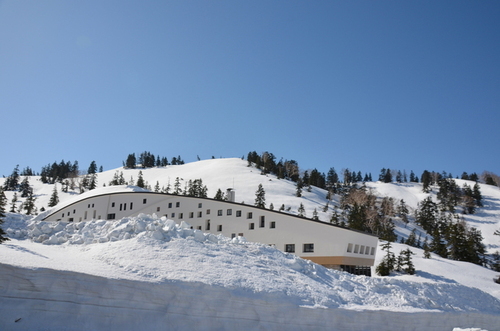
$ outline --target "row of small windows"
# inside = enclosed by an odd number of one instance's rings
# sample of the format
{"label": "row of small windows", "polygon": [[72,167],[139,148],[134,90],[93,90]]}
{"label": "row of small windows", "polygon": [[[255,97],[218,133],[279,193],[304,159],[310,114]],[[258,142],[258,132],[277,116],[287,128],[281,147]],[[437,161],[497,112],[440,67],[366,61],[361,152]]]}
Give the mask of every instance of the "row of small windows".
{"label": "row of small windows", "polygon": [[[265,216],[260,216],[259,225],[260,228],[264,228],[265,226]],[[275,221],[271,221],[269,224],[269,228],[273,229],[276,228],[276,223]],[[255,228],[255,223],[249,223],[249,228],[250,230],[254,230]]]}
{"label": "row of small windows", "polygon": [[[314,251],[314,243],[304,243],[302,247],[302,252],[305,253],[313,253]],[[284,251],[288,253],[295,253],[295,244],[285,244]]]}
{"label": "row of small windows", "polygon": [[375,247],[373,247],[362,245],[355,244],[349,243],[347,247],[347,252],[350,253],[360,254],[367,255],[375,255]]}

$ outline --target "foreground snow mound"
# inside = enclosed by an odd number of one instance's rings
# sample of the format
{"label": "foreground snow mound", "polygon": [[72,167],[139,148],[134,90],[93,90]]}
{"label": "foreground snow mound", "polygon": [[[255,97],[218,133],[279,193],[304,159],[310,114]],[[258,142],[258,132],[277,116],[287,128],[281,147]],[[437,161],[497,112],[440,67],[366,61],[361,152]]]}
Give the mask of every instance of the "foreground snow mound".
{"label": "foreground snow mound", "polygon": [[437,283],[415,282],[391,278],[372,278],[352,275],[328,269],[291,254],[284,253],[270,246],[247,242],[241,237],[231,239],[191,229],[190,225],[184,222],[178,224],[164,217],[144,215],[113,221],[93,221],[78,223],[31,221],[24,218],[10,215],[4,225],[13,240],[5,245],[0,245],[1,263],[30,268],[48,268],[90,274],[103,277],[157,283],[179,281],[217,286],[241,293],[262,293],[286,295],[288,302],[301,307],[322,308],[341,308],[355,310],[380,310],[414,312],[475,312],[500,314],[500,301],[482,291],[455,283]]}

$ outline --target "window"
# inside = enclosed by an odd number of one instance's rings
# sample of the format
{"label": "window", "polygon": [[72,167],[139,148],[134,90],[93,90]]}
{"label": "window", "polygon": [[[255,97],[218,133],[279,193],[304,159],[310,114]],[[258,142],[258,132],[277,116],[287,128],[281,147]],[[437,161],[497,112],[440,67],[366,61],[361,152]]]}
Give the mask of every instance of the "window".
{"label": "window", "polygon": [[285,244],[285,252],[290,253],[295,253],[295,244]]}
{"label": "window", "polygon": [[241,217],[242,213],[241,210],[237,210],[239,211],[236,211],[236,217]]}
{"label": "window", "polygon": [[371,250],[370,255],[375,255],[375,247],[371,247]]}
{"label": "window", "polygon": [[218,216],[222,216],[223,214],[223,210],[218,210]]}
{"label": "window", "polygon": [[210,215],[210,209],[207,209],[206,212],[207,215]]}
{"label": "window", "polygon": [[303,245],[303,252],[306,253],[310,253],[314,252],[314,244],[312,243],[308,243]]}
{"label": "window", "polygon": [[194,217],[194,213],[192,212],[189,213],[189,218],[193,218]]}
{"label": "window", "polygon": [[197,226],[198,231],[199,230],[202,230],[202,226]]}
{"label": "window", "polygon": [[124,204],[124,210],[126,210],[126,208],[127,204],[125,202]]}
{"label": "window", "polygon": [[247,217],[247,219],[252,219],[253,215],[252,212],[248,212]]}
{"label": "window", "polygon": [[277,222],[273,221],[271,222],[270,223],[270,228],[274,229],[276,227],[276,223]]}
{"label": "window", "polygon": [[175,218],[175,213],[171,213],[171,218]]}
{"label": "window", "polygon": [[210,220],[208,220],[207,219],[206,224],[205,230],[209,231],[210,229]]}
{"label": "window", "polygon": [[218,232],[222,231],[222,225],[218,225],[217,227],[217,231],[220,231]]}
{"label": "window", "polygon": [[73,214],[77,213],[76,212],[75,208],[73,211]]}
{"label": "window", "polygon": [[260,228],[265,227],[265,216],[260,216],[260,225],[258,226],[262,227]]}
{"label": "window", "polygon": [[112,202],[111,207],[114,208],[115,206],[115,202]]}
{"label": "window", "polygon": [[92,208],[94,208],[94,204],[92,204]]}
{"label": "window", "polygon": [[231,236],[232,239],[236,237],[236,234],[234,233],[232,233]]}
{"label": "window", "polygon": [[115,219],[115,214],[113,213],[109,214],[108,213],[107,218],[108,220],[112,220]]}
{"label": "window", "polygon": [[232,209],[227,209],[227,216],[233,215],[232,214]]}
{"label": "window", "polygon": [[130,209],[131,211],[133,207],[133,203],[131,201],[130,205]]}
{"label": "window", "polygon": [[359,245],[356,244],[354,248],[354,253],[358,253],[359,251]]}
{"label": "window", "polygon": [[197,217],[200,218],[202,217],[202,211],[199,211]]}
{"label": "window", "polygon": [[362,245],[360,247],[360,252],[358,253],[363,254],[364,254],[365,247],[366,246]]}
{"label": "window", "polygon": [[352,243],[349,243],[347,247],[347,252],[352,253],[353,245]]}
{"label": "window", "polygon": [[183,213],[179,213],[179,219],[183,219]]}
{"label": "window", "polygon": [[180,202],[176,202],[176,208],[180,207]]}
{"label": "window", "polygon": [[243,233],[238,233],[238,236],[243,237]]}
{"label": "window", "polygon": [[143,199],[143,204],[146,204],[147,203],[147,199]]}
{"label": "window", "polygon": [[156,211],[159,212],[160,210],[160,206],[159,208],[158,206]]}
{"label": "window", "polygon": [[172,208],[172,203],[169,203],[168,206],[168,208]]}
{"label": "window", "polygon": [[252,230],[254,229],[254,223],[249,223],[249,229]]}
{"label": "window", "polygon": [[122,211],[123,207],[123,204],[120,204],[119,210]]}
{"label": "window", "polygon": [[68,220],[69,222],[73,222],[75,220],[73,218],[69,218]]}
{"label": "window", "polygon": [[366,246],[365,251],[365,255],[369,255],[370,247],[368,246]]}
{"label": "window", "polygon": [[202,208],[202,203],[199,203],[198,206],[198,208]]}
{"label": "window", "polygon": [[62,213],[62,217],[64,217],[65,213]]}
{"label": "window", "polygon": [[86,221],[87,217],[87,211],[85,211],[84,214],[84,218]]}

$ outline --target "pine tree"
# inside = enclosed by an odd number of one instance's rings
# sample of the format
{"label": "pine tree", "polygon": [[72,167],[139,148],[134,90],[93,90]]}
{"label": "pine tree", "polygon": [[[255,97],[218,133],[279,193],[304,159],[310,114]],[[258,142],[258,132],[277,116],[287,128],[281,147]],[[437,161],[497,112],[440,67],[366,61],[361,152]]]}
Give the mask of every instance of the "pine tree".
{"label": "pine tree", "polygon": [[256,206],[259,208],[265,208],[266,205],[265,200],[265,192],[263,187],[262,184],[259,184],[258,189],[256,192],[255,206]]}
{"label": "pine tree", "polygon": [[173,194],[175,195],[179,195],[181,193],[181,189],[180,178],[178,177],[176,177],[174,184],[174,189]]}
{"label": "pine tree", "polygon": [[7,203],[7,199],[4,192],[3,188],[0,187],[0,244],[10,239],[6,237],[6,232],[2,229],[1,225],[3,224],[5,216],[5,208]]}
{"label": "pine tree", "polygon": [[154,189],[154,192],[158,192],[156,193],[160,192],[160,190],[159,181],[157,181]]}
{"label": "pine tree", "polygon": [[6,178],[3,188],[4,191],[14,191],[18,189],[19,183],[19,165],[17,165],[10,176]]}
{"label": "pine tree", "polygon": [[54,185],[53,193],[52,194],[48,205],[49,207],[53,207],[57,205],[59,202],[59,200],[57,191],[57,187],[58,186]]}
{"label": "pine tree", "polygon": [[317,209],[315,208],[313,211],[313,215],[312,219],[315,220],[319,220]]}
{"label": "pine tree", "polygon": [[388,276],[394,269],[396,265],[396,259],[394,253],[390,251],[392,247],[390,242],[385,243],[381,245],[383,251],[386,251],[386,254],[380,263],[376,268],[376,273],[381,276]]}
{"label": "pine tree", "polygon": [[217,191],[215,197],[214,195],[214,200],[218,200],[222,201],[225,200],[224,195],[221,189],[219,188]]}
{"label": "pine tree", "polygon": [[296,189],[296,197],[300,197],[302,196],[302,192],[303,184],[301,179],[300,178],[297,180]]}
{"label": "pine tree", "polygon": [[[16,206],[18,201],[18,197],[16,192],[15,192],[12,200],[11,201],[11,207],[10,212],[15,213],[16,211]],[[1,186],[0,189],[1,191]]]}
{"label": "pine tree", "polygon": [[22,205],[22,209],[25,211],[26,215],[31,215],[36,214],[37,210],[35,204],[36,197],[34,196],[32,192],[31,192],[25,201]]}
{"label": "pine tree", "polygon": [[428,245],[427,236],[426,238],[423,245],[424,254],[423,257],[427,259],[431,258],[430,250],[430,246]]}
{"label": "pine tree", "polygon": [[301,217],[305,217],[305,209],[303,204],[301,202],[300,205],[298,209],[298,216]]}
{"label": "pine tree", "polygon": [[401,251],[399,257],[401,258],[397,260],[401,262],[399,262],[399,270],[408,274],[413,275],[415,274],[415,269],[414,265],[412,261],[412,255],[416,255],[408,248],[405,250]]}

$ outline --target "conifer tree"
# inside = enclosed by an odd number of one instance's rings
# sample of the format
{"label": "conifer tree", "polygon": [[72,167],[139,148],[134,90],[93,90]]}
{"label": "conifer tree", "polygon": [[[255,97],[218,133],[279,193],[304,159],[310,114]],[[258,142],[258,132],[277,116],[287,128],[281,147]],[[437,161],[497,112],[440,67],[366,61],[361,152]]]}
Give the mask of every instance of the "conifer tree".
{"label": "conifer tree", "polygon": [[392,247],[390,242],[387,242],[381,245],[382,249],[382,250],[386,252],[386,254],[380,263],[376,268],[376,273],[381,276],[388,276],[394,269],[396,265],[396,259],[394,254],[391,250]]}
{"label": "conifer tree", "polygon": [[298,216],[301,217],[305,217],[305,209],[303,204],[301,202],[300,205],[298,209]]}
{"label": "conifer tree", "polygon": [[313,215],[312,219],[315,220],[319,220],[317,209],[315,208],[313,211]]}
{"label": "conifer tree", "polygon": [[59,202],[59,200],[57,191],[57,187],[58,186],[54,185],[53,193],[52,194],[48,205],[49,207],[53,207],[57,205]]}
{"label": "conifer tree", "polygon": [[405,250],[401,251],[399,257],[400,257],[399,262],[399,270],[408,274],[413,275],[415,274],[415,269],[414,265],[412,261],[412,255],[416,255],[408,248]]}
{"label": "conifer tree", "polygon": [[178,177],[176,177],[174,184],[174,189],[173,194],[175,195],[179,195],[181,193],[181,189],[180,178]]}
{"label": "conifer tree", "polygon": [[215,196],[214,197],[215,200],[219,200],[221,201],[225,200],[224,195],[221,189],[219,188],[217,191]]}
{"label": "conifer tree", "polygon": [[0,187],[0,244],[10,239],[6,237],[6,232],[2,229],[1,225],[3,224],[5,216],[5,208],[7,203],[7,199],[4,192],[3,188]]}
{"label": "conifer tree", "polygon": [[256,192],[255,206],[256,206],[259,208],[265,208],[266,205],[265,200],[265,192],[263,187],[262,184],[259,184],[258,189]]}
{"label": "conifer tree", "polygon": [[423,245],[424,254],[423,257],[427,259],[431,258],[430,250],[430,246],[428,245],[427,236],[426,238]]}
{"label": "conifer tree", "polygon": [[[11,207],[10,212],[15,213],[16,211],[16,206],[18,201],[18,197],[16,192],[15,192],[12,200],[11,201]],[[0,190],[2,189],[0,186]]]}
{"label": "conifer tree", "polygon": [[28,177],[25,177],[19,186],[19,190],[21,193],[21,197],[27,197],[32,189],[29,183],[29,181]]}
{"label": "conifer tree", "polygon": [[25,211],[26,215],[31,215],[36,214],[37,210],[36,209],[35,202],[36,198],[33,194],[32,191],[21,206],[24,211]]}

